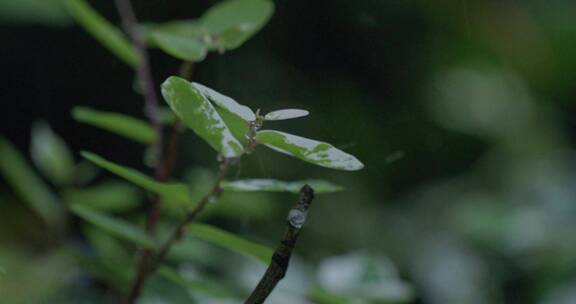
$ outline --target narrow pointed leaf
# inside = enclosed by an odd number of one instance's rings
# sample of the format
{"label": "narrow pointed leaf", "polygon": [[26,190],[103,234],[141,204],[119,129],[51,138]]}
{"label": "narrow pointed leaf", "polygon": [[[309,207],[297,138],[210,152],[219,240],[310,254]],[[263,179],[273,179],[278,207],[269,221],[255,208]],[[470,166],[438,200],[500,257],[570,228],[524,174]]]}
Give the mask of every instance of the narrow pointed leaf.
{"label": "narrow pointed leaf", "polygon": [[199,223],[190,224],[189,231],[190,235],[219,246],[236,252],[243,255],[256,258],[266,264],[269,263],[273,253],[272,249],[267,247],[244,239],[224,230],[210,225]]}
{"label": "narrow pointed leaf", "polygon": [[353,156],[338,149],[327,143],[322,142],[282,132],[270,130],[257,131],[256,141],[267,146],[272,149],[277,151],[300,159],[317,165],[333,169],[353,171],[363,169],[363,164]]}
{"label": "narrow pointed leaf", "polygon": [[265,115],[265,120],[270,121],[284,120],[303,117],[309,115],[309,112],[305,110],[297,109],[283,109],[285,110],[281,110],[270,112]]}
{"label": "narrow pointed leaf", "polygon": [[69,11],[76,21],[97,40],[123,61],[129,65],[135,67],[138,63],[138,56],[131,44],[124,34],[108,21],[100,15],[84,0],[65,0],[65,3]]}
{"label": "narrow pointed leaf", "polygon": [[65,218],[65,211],[55,195],[51,191],[47,185],[39,178],[23,156],[19,152],[9,141],[0,136],[0,173],[3,177],[6,183],[11,186],[17,195],[48,224],[54,227],[61,227]]}
{"label": "narrow pointed leaf", "polygon": [[321,180],[313,180],[295,181],[291,182],[269,179],[244,179],[246,180],[226,181],[222,182],[221,186],[224,190],[233,191],[255,191],[278,192],[282,192],[299,193],[300,189],[306,184],[313,188],[316,194],[337,192],[343,190],[343,188],[327,181]]}
{"label": "narrow pointed leaf", "polygon": [[119,212],[131,210],[140,204],[142,198],[140,191],[133,185],[123,181],[117,180],[108,180],[95,185],[86,187],[65,189],[61,194],[64,200],[68,205],[79,204],[86,206],[92,209],[108,212]]}
{"label": "narrow pointed leaf", "polygon": [[75,170],[74,159],[70,150],[62,138],[55,134],[45,122],[34,123],[32,130],[30,152],[33,160],[35,164],[44,176],[57,185],[64,185],[70,183]]}
{"label": "narrow pointed leaf", "polygon": [[105,159],[95,154],[87,152],[82,152],[81,155],[85,158],[97,165],[131,182],[149,191],[157,194],[163,197],[163,199],[170,202],[191,204],[192,203],[189,190],[186,185],[179,183],[163,183],[155,181],[154,179],[133,169],[116,164]]}
{"label": "narrow pointed leaf", "polygon": [[230,0],[223,1],[209,9],[200,19],[200,23],[206,28],[209,33],[215,37],[212,41],[215,48],[234,49],[242,44],[261,29],[268,21],[272,15],[274,9],[274,5],[271,1],[263,0]]}
{"label": "narrow pointed leaf", "polygon": [[209,296],[213,298],[223,298],[231,296],[229,292],[225,289],[217,286],[210,282],[203,281],[203,280],[187,278],[176,271],[165,266],[163,266],[158,270],[158,274],[170,281],[187,289],[189,289],[193,292],[200,292]]}
{"label": "narrow pointed leaf", "polygon": [[225,109],[239,117],[248,122],[256,119],[255,113],[248,107],[240,104],[233,99],[218,92],[199,83],[193,82],[192,85],[197,89],[211,101],[216,105],[221,108]]}
{"label": "narrow pointed leaf", "polygon": [[105,231],[118,237],[144,247],[149,248],[155,248],[155,241],[149,237],[144,230],[130,223],[120,219],[109,216],[105,213],[88,208],[88,207],[76,204],[69,207],[74,214]]}
{"label": "narrow pointed leaf", "polygon": [[242,155],[244,151],[242,144],[235,138],[221,117],[205,95],[193,85],[184,79],[173,76],[167,79],[162,85],[162,93],[165,99],[172,109],[181,120],[198,135],[207,142],[224,157],[236,157]]}
{"label": "narrow pointed leaf", "polygon": [[77,121],[91,125],[117,134],[132,140],[145,144],[150,144],[154,142],[156,138],[156,134],[153,129],[146,121],[119,113],[100,111],[84,107],[75,107],[72,112],[73,118]]}

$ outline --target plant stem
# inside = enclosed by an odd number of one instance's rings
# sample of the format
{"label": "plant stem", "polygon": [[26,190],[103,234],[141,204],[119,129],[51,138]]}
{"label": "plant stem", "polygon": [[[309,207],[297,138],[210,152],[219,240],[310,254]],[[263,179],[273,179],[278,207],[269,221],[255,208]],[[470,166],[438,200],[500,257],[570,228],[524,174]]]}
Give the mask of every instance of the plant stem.
{"label": "plant stem", "polygon": [[[134,49],[139,59],[136,71],[138,81],[142,88],[145,104],[145,112],[156,134],[156,139],[152,146],[152,152],[154,156],[154,175],[155,179],[161,181],[167,179],[162,150],[163,144],[163,124],[161,118],[159,107],[158,95],[156,91],[151,71],[149,55],[143,38],[138,28],[138,23],[130,0],[115,0],[116,6],[124,27],[131,39]],[[145,248],[141,253],[137,273],[126,303],[134,303],[140,294],[144,282],[146,278],[146,266],[153,252]],[[146,227],[148,234],[154,237],[160,213],[161,201],[159,197],[155,196],[150,202]]]}
{"label": "plant stem", "polygon": [[159,249],[156,253],[148,251],[142,257],[138,274],[134,282],[128,298],[127,297],[126,303],[131,304],[138,298],[144,284],[148,277],[153,274],[169,252],[173,245],[180,240],[184,233],[186,226],[190,224],[207,205],[212,200],[220,196],[221,192],[220,184],[224,179],[230,166],[237,163],[238,159],[228,159],[223,159],[225,160],[221,163],[218,176],[210,192],[205,195],[196,205],[194,208],[188,211],[184,219],[179,224],[167,240]]}
{"label": "plant stem", "polygon": [[296,204],[289,212],[287,220],[287,229],[283,238],[274,253],[270,264],[263,276],[256,287],[245,302],[245,304],[256,304],[263,303],[273,290],[278,283],[286,274],[290,259],[301,229],[305,222],[307,213],[314,196],[314,191],[310,186],[304,185],[300,191],[299,198]]}

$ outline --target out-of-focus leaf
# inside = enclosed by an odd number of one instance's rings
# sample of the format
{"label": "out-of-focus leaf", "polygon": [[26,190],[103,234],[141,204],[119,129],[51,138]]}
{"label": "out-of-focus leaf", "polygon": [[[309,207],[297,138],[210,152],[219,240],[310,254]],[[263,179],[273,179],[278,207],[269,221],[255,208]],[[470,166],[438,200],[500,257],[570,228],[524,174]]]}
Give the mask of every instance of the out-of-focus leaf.
{"label": "out-of-focus leaf", "polygon": [[44,122],[38,122],[33,125],[32,130],[30,150],[32,159],[38,168],[48,179],[56,184],[60,185],[69,184],[74,173],[74,160],[71,152],[63,139],[53,132],[49,126]]}
{"label": "out-of-focus leaf", "polygon": [[235,138],[218,113],[209,101],[207,97],[203,94],[189,82],[184,79],[173,76],[167,79],[162,85],[162,93],[165,99],[175,113],[186,125],[207,142],[224,157],[236,157],[242,155],[244,151],[242,144]]}
{"label": "out-of-focus leaf", "polygon": [[130,223],[118,218],[112,217],[102,212],[100,212],[79,204],[76,204],[69,207],[72,212],[76,215],[88,222],[111,234],[123,239],[148,248],[154,248],[156,245],[153,239],[148,236],[144,230]]}
{"label": "out-of-focus leaf", "polygon": [[192,85],[197,89],[212,102],[219,107],[227,110],[231,113],[246,121],[254,121],[256,118],[255,113],[248,107],[240,104],[233,99],[218,92],[199,83],[193,82]]}
{"label": "out-of-focus leaf", "polygon": [[119,181],[106,181],[93,186],[80,188],[81,189],[67,189],[63,191],[62,196],[68,205],[79,204],[98,210],[109,212],[118,212],[130,210],[137,206],[141,199],[139,192],[133,185]]}
{"label": "out-of-focus leaf", "polygon": [[61,0],[0,0],[0,22],[4,22],[14,24],[37,24],[49,26],[57,26],[59,27],[71,24],[72,19],[63,5]]}
{"label": "out-of-focus leaf", "polygon": [[327,143],[321,142],[306,138],[282,132],[270,130],[257,131],[256,141],[267,146],[272,149],[277,151],[300,159],[317,165],[333,169],[353,171],[363,169],[363,164],[353,156],[338,149]]}
{"label": "out-of-focus leaf", "polygon": [[313,180],[295,181],[291,182],[269,179],[244,179],[246,180],[226,181],[222,182],[221,185],[224,190],[237,191],[258,191],[281,192],[299,193],[300,189],[307,184],[313,188],[316,194],[337,192],[343,190],[343,188],[324,180]]}
{"label": "out-of-focus leaf", "polygon": [[158,274],[172,282],[181,286],[194,292],[199,292],[207,295],[213,298],[222,298],[229,297],[230,293],[226,290],[211,283],[197,279],[188,278],[182,275],[176,271],[165,266],[158,269]]}
{"label": "out-of-focus leaf", "polygon": [[262,245],[246,240],[226,231],[207,224],[198,223],[190,224],[189,231],[190,235],[211,243],[247,256],[256,258],[266,264],[269,263],[273,253],[272,249]]}
{"label": "out-of-focus leaf", "polygon": [[88,269],[114,286],[122,290],[128,288],[133,276],[133,262],[132,258],[127,251],[117,239],[102,230],[87,224],[84,228],[84,234],[97,255],[97,261],[91,260]]}
{"label": "out-of-focus leaf", "polygon": [[180,60],[196,62],[202,61],[206,57],[207,49],[201,41],[172,33],[161,31],[155,31],[150,36],[156,46],[168,54]]}
{"label": "out-of-focus leaf", "polygon": [[51,226],[58,227],[62,227],[65,217],[64,210],[57,198],[39,177],[35,173],[24,158],[12,144],[7,140],[0,136],[0,172],[3,176],[5,180],[14,190],[28,205],[32,209]]}
{"label": "out-of-focus leaf", "polygon": [[133,47],[125,35],[107,20],[100,15],[87,3],[83,0],[65,0],[65,3],[69,11],[76,21],[97,40],[123,61],[133,67],[138,66],[138,56]]}
{"label": "out-of-focus leaf", "polygon": [[202,37],[206,34],[205,30],[195,22],[191,20],[177,20],[159,24],[150,23],[142,25],[141,29],[145,36],[148,43],[151,47],[156,47],[170,55],[182,60],[196,62],[201,61],[206,57],[207,49],[202,41]]}
{"label": "out-of-focus leaf", "polygon": [[211,8],[201,17],[200,22],[205,29],[210,33],[213,38],[210,42],[214,48],[234,49],[238,47],[261,29],[268,21],[272,15],[274,9],[274,5],[271,1],[263,0],[227,0],[219,3]]}
{"label": "out-of-focus leaf", "polygon": [[159,195],[165,200],[170,202],[192,204],[190,193],[188,188],[186,185],[179,183],[164,183],[158,182],[148,176],[141,173],[133,169],[121,166],[111,162],[95,154],[88,152],[82,152],[81,155],[92,162],[101,167],[135,184],[143,188]]}
{"label": "out-of-focus leaf", "polygon": [[73,118],[77,121],[95,126],[141,143],[146,144],[150,144],[154,142],[156,138],[156,134],[152,127],[146,121],[119,113],[100,111],[84,107],[75,107],[72,112]]}
{"label": "out-of-focus leaf", "polygon": [[270,121],[284,120],[303,117],[309,115],[309,112],[305,110],[297,109],[283,109],[285,110],[280,110],[267,113],[265,116],[265,120]]}

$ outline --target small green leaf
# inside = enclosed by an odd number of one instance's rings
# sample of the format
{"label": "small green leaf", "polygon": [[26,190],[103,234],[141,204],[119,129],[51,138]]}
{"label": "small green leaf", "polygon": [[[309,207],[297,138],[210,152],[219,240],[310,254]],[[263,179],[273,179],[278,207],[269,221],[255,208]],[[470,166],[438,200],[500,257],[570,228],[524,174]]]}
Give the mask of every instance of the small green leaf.
{"label": "small green leaf", "polygon": [[158,270],[158,274],[170,281],[194,292],[200,292],[214,298],[223,298],[231,296],[229,292],[225,289],[217,286],[210,282],[210,283],[202,280],[189,278],[185,277],[176,271],[164,266]]}
{"label": "small green leaf", "polygon": [[284,120],[303,117],[309,115],[309,112],[305,110],[297,109],[283,109],[285,110],[280,110],[267,113],[265,116],[265,120],[270,121]]}
{"label": "small green leaf", "polygon": [[266,264],[270,262],[273,252],[270,248],[244,239],[226,231],[210,225],[198,223],[194,223],[190,225],[189,230],[190,235],[230,250],[234,251],[243,255],[256,258]]}
{"label": "small green leaf", "polygon": [[156,138],[156,134],[153,129],[146,121],[119,113],[99,111],[85,107],[75,107],[72,112],[72,115],[74,119],[80,122],[92,125],[144,144],[150,144],[154,142]]}
{"label": "small green leaf", "polygon": [[94,210],[82,205],[77,204],[69,207],[72,212],[76,215],[88,222],[113,235],[141,246],[148,248],[154,248],[156,245],[153,239],[148,236],[144,230],[130,223],[120,219],[108,216],[108,215],[102,212]]}
{"label": "small green leaf", "polygon": [[248,122],[256,119],[255,113],[248,107],[240,104],[233,99],[218,92],[199,83],[193,82],[192,85],[197,89],[205,96],[216,105],[221,108],[225,109],[234,114],[240,118]]}
{"label": "small green leaf", "polygon": [[70,183],[74,173],[75,169],[74,161],[72,153],[62,138],[55,134],[45,122],[38,122],[33,125],[32,130],[30,150],[32,159],[38,168],[49,180],[58,185],[64,185]]}
{"label": "small green leaf", "polygon": [[211,8],[201,17],[200,22],[205,29],[214,37],[209,43],[215,48],[233,49],[238,47],[255,34],[266,24],[272,15],[274,9],[274,5],[271,1],[263,0],[231,0],[221,2]]}
{"label": "small green leaf", "polygon": [[97,165],[131,182],[143,188],[159,195],[165,200],[171,203],[188,204],[192,203],[189,189],[186,185],[179,183],[164,183],[158,182],[148,176],[141,173],[133,169],[118,165],[107,160],[95,154],[88,152],[81,152],[82,156]]}
{"label": "small green leaf", "polygon": [[14,190],[29,206],[33,210],[47,223],[54,227],[62,227],[65,217],[64,209],[56,197],[49,188],[36,174],[25,159],[13,145],[7,140],[0,136],[0,174],[2,174],[5,180]]}
{"label": "small green leaf", "polygon": [[291,182],[269,179],[245,179],[247,180],[227,181],[222,182],[221,186],[224,190],[235,191],[256,191],[279,192],[284,192],[299,193],[300,189],[306,184],[313,188],[316,194],[337,192],[343,190],[343,188],[324,180],[308,180]]}
{"label": "small green leaf", "polygon": [[272,149],[277,151],[300,159],[317,165],[333,169],[353,171],[363,169],[363,164],[353,156],[338,149],[327,143],[317,141],[306,138],[277,131],[269,130],[258,131],[256,137],[256,141],[267,146]]}
{"label": "small green leaf", "polygon": [[120,212],[130,210],[138,206],[141,200],[141,196],[138,189],[134,186],[125,182],[116,180],[108,180],[93,186],[76,189],[67,189],[62,192],[62,196],[68,205],[79,204],[89,207],[92,209],[109,212]]}
{"label": "small green leaf", "polygon": [[134,67],[138,65],[138,56],[133,47],[125,35],[107,20],[100,15],[87,3],[83,0],[65,0],[65,3],[69,11],[76,21],[98,41],[127,64]]}
{"label": "small green leaf", "polygon": [[190,83],[184,79],[173,76],[167,79],[162,85],[162,93],[165,99],[172,109],[181,120],[198,135],[206,141],[217,151],[224,157],[236,157],[242,155],[244,151],[242,144],[235,138],[218,113],[204,94]]}

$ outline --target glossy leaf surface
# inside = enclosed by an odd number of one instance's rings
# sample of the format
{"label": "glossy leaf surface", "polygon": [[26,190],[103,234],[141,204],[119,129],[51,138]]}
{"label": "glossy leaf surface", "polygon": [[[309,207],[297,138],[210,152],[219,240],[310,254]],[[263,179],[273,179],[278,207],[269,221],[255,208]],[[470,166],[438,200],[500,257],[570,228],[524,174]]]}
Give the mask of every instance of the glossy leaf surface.
{"label": "glossy leaf surface", "polygon": [[276,151],[289,155],[314,164],[325,167],[334,169],[351,171],[363,169],[363,164],[353,156],[338,149],[327,143],[322,142],[290,134],[282,132],[270,130],[258,131],[256,137],[257,142],[265,145]]}

